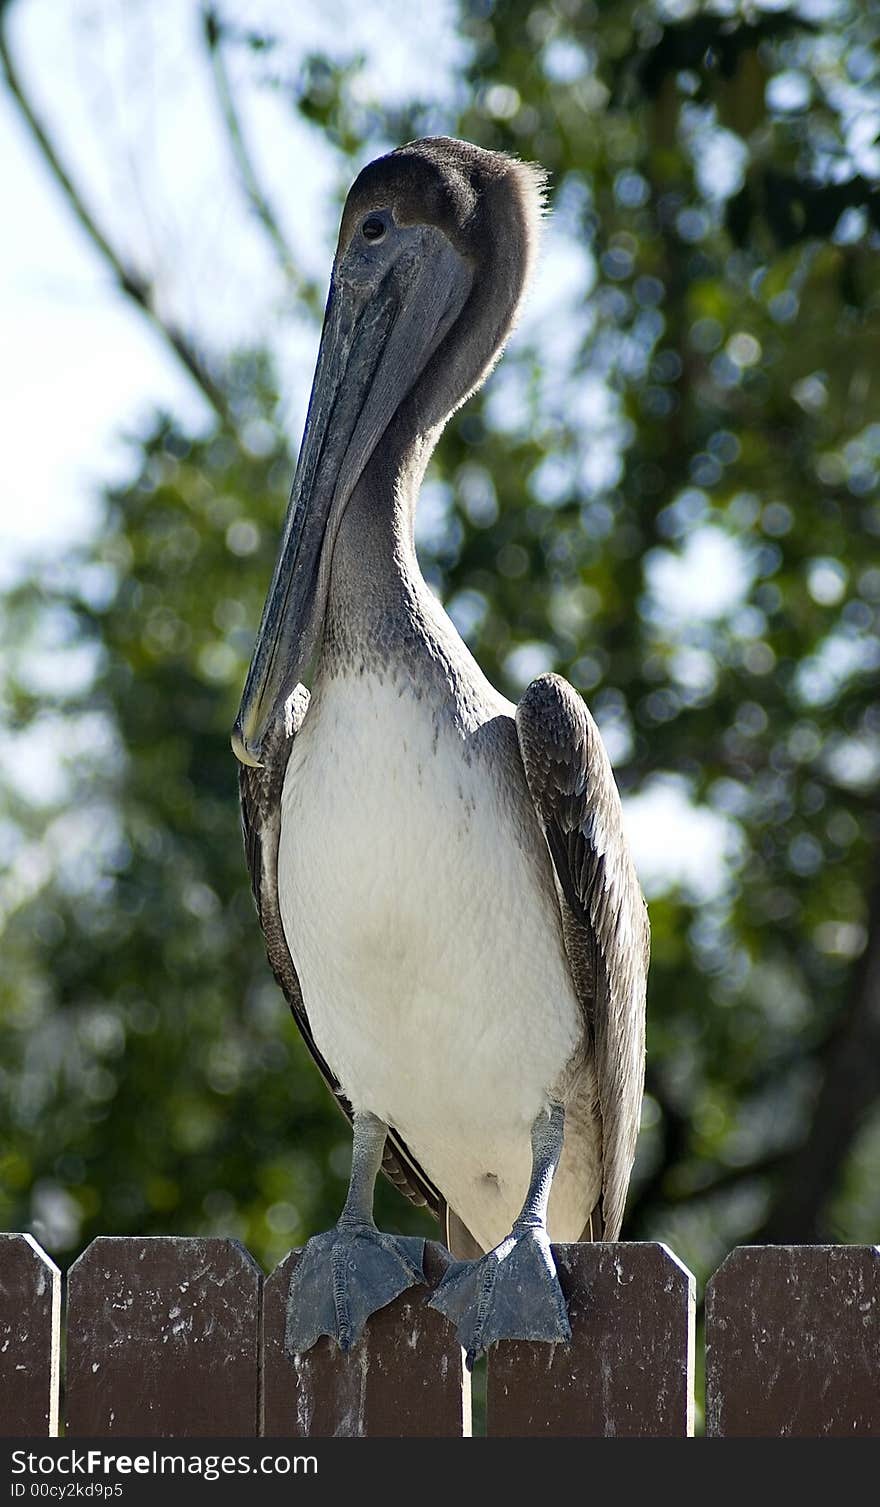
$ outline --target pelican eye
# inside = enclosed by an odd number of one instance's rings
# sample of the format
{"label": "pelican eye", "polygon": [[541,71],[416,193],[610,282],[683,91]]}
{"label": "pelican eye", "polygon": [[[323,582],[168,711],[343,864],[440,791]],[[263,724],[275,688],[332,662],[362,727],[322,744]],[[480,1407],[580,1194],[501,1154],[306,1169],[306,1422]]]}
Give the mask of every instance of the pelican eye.
{"label": "pelican eye", "polygon": [[362,226],[362,232],[364,239],[370,242],[376,242],[382,239],[386,232],[386,227],[383,221],[377,217],[371,216],[366,219]]}

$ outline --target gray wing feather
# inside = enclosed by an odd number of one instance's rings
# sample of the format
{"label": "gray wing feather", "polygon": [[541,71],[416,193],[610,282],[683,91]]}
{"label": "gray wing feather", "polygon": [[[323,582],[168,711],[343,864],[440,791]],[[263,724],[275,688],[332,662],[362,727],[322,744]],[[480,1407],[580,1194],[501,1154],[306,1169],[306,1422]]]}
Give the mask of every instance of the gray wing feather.
{"label": "gray wing feather", "polygon": [[623,831],[619,795],[599,731],[580,697],[559,675],[544,675],[527,687],[516,713],[517,732],[529,790],[544,831],[556,875],[566,949],[594,1046],[603,1141],[603,1181],[600,1232],[593,1217],[594,1238],[618,1238],[636,1146],[644,1084],[645,998],[650,943],[646,908]]}
{"label": "gray wing feather", "polygon": [[[264,741],[262,767],[239,766],[239,786],[244,847],[269,963],[310,1053],[349,1122],[353,1113],[340,1085],[314,1041],[300,985],[286,939],[279,906],[277,868],[281,823],[281,798],[290,750],[308,709],[309,692],[300,685],[286,703],[283,717],[278,718]],[[390,1129],[383,1158],[383,1172],[414,1205],[426,1206],[440,1218],[446,1210],[441,1196],[397,1134]]]}

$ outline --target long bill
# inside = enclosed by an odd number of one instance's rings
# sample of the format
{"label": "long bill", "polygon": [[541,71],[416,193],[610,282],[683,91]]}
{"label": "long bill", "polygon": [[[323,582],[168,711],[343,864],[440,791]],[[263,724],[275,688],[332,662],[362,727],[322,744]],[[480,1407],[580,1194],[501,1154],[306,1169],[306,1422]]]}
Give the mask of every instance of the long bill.
{"label": "long bill", "polygon": [[377,444],[400,405],[461,310],[470,287],[470,271],[444,235],[433,227],[419,227],[417,243],[393,264],[379,284],[338,264],[331,286],[308,413],[280,547],[232,737],[233,752],[244,765],[260,766],[262,741],[291,692],[306,673],[320,641],[334,543],[344,509]]}

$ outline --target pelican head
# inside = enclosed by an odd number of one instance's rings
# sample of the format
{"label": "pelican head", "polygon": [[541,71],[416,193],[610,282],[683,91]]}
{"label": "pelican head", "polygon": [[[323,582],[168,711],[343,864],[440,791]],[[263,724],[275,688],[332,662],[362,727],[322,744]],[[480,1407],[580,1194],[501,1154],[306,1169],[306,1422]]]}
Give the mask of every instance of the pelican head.
{"label": "pelican head", "polygon": [[344,209],[308,413],[279,553],[232,738],[240,762],[259,767],[263,737],[298,682],[303,679],[319,644],[335,540],[348,501],[381,441],[394,429],[399,450],[417,444],[426,459],[448,416],[485,380],[514,323],[534,258],[543,199],[543,174],[529,164],[449,138],[430,138],[407,145],[367,165],[352,186]]}

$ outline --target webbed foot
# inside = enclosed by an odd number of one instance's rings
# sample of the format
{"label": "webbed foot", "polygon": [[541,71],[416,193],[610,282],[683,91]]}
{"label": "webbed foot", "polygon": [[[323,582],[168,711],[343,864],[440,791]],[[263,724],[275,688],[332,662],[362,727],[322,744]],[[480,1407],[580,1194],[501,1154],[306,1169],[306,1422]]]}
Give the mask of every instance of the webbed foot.
{"label": "webbed foot", "polygon": [[478,1261],[452,1264],[428,1305],[440,1311],[456,1325],[469,1370],[490,1344],[503,1339],[543,1340],[552,1343],[571,1341],[571,1332],[564,1295],[561,1290],[546,1230],[540,1225],[517,1220],[510,1236]]}
{"label": "webbed foot", "polygon": [[285,1352],[290,1356],[308,1351],[323,1334],[336,1341],[342,1351],[347,1353],[360,1337],[369,1316],[393,1301],[406,1288],[427,1282],[423,1271],[424,1239],[417,1237],[399,1237],[384,1233],[370,1223],[339,1223],[332,1229],[309,1240],[291,1278],[286,1315]]}

